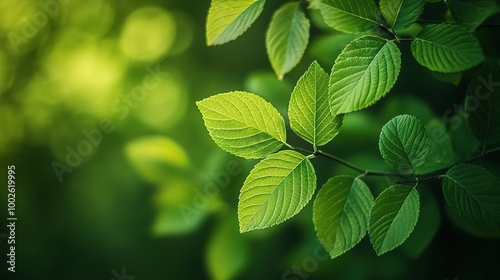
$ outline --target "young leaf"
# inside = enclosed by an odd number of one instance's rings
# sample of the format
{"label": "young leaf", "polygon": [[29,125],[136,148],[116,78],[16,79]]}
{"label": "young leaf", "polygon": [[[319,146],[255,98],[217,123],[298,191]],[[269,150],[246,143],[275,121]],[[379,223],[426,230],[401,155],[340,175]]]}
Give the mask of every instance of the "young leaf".
{"label": "young leaf", "polygon": [[472,222],[486,226],[495,227],[500,227],[500,190],[498,187],[498,178],[482,167],[471,164],[460,164],[451,168],[446,174],[442,176],[443,180],[443,192],[447,202],[450,207],[461,216]]}
{"label": "young leaf", "polygon": [[265,0],[212,0],[207,19],[206,30],[206,35],[207,45],[218,45],[226,43],[235,39],[244,33],[258,17],[261,13],[264,6]]}
{"label": "young leaf", "polygon": [[488,59],[474,78],[469,85],[465,102],[465,113],[467,126],[476,138],[486,143],[496,143],[500,142],[500,66],[498,61]]}
{"label": "young leaf", "polygon": [[430,148],[430,141],[424,126],[423,125],[420,120],[413,116],[407,115],[401,115],[392,119],[383,127],[380,135],[379,144],[380,153],[388,164],[397,169],[403,172],[407,172],[410,168],[413,174],[416,168],[424,163],[429,152]]}
{"label": "young leaf", "polygon": [[382,192],[376,199],[371,212],[369,231],[370,240],[378,256],[392,250],[402,244],[409,236],[413,230],[418,220],[419,212],[419,197],[417,189],[402,185],[393,185]]}
{"label": "young leaf", "polygon": [[484,55],[478,41],[473,34],[465,30],[458,26],[447,24],[439,24],[435,25],[428,25],[419,33],[411,45],[413,55],[418,62],[423,66],[433,71],[446,73],[455,72],[459,72],[470,68],[480,63],[484,60]]}
{"label": "young leaf", "polygon": [[290,218],[298,213],[311,199],[316,187],[316,176],[315,171],[308,158],[297,152],[288,150],[276,153],[269,156],[257,164],[246,179],[240,193],[238,208],[238,214],[241,232],[245,232],[257,229],[267,228],[280,223]]}
{"label": "young leaf", "polygon": [[282,79],[284,75],[296,66],[303,56],[309,40],[309,32],[310,24],[300,6],[300,2],[288,2],[282,6],[274,13],[266,35],[266,48],[272,66],[279,79]]}
{"label": "young leaf", "polygon": [[353,248],[365,236],[368,226],[369,218],[374,199],[369,189],[362,180],[349,176],[344,175],[330,178],[322,187],[318,193],[314,202],[313,211],[313,220],[318,237],[332,258],[334,258]]}
{"label": "young leaf", "polygon": [[381,18],[379,10],[374,0],[358,0],[354,1],[336,0],[319,0],[319,9],[326,24],[332,28],[342,32],[354,34],[355,33],[360,33],[368,31],[375,28],[380,25]]}
{"label": "young leaf", "polygon": [[425,2],[424,0],[380,0],[380,9],[384,17],[388,23],[391,28],[395,30],[401,30],[409,28],[419,17],[423,11]]}
{"label": "young leaf", "polygon": [[342,123],[343,115],[333,116],[331,113],[328,102],[328,75],[315,60],[309,68],[299,80],[291,95],[288,113],[292,130],[308,142],[316,146],[320,146],[324,145],[333,139],[338,133]]}
{"label": "young leaf", "polygon": [[493,0],[447,0],[447,4],[449,8],[451,14],[455,20],[459,24],[466,29],[472,31],[474,30],[489,17],[499,11],[499,7],[497,3]]}
{"label": "young leaf", "polygon": [[365,36],[355,40],[343,50],[337,59],[333,67],[329,82],[330,107],[334,115],[360,110],[370,106],[384,96],[392,87],[395,83],[399,74],[401,63],[401,54],[394,42],[374,36]]}
{"label": "young leaf", "polygon": [[286,131],[284,121],[282,117],[272,105],[259,96],[246,92],[236,91],[212,96],[196,103],[203,117],[206,126],[212,138],[218,146],[228,152],[241,157],[249,159],[256,158],[262,158],[280,149],[286,141]]}

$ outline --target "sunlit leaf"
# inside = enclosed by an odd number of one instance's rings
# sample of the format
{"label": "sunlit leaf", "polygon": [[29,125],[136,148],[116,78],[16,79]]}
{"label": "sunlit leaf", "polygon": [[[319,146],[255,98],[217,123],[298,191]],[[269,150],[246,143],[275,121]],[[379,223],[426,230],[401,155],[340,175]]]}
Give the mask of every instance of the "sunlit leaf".
{"label": "sunlit leaf", "polygon": [[428,25],[420,32],[411,45],[413,55],[418,62],[423,66],[433,71],[446,73],[455,72],[459,72],[470,68],[480,63],[484,60],[484,55],[478,41],[473,34],[465,30],[458,26],[449,24],[439,24],[435,25]]}
{"label": "sunlit leaf", "polygon": [[289,105],[289,113],[290,125],[293,131],[310,143],[316,146],[320,146],[324,145],[333,139],[338,133],[342,123],[343,115],[333,116],[330,110],[328,100],[328,75],[317,62],[313,62],[309,68],[299,80],[292,93]]}
{"label": "sunlit leaf", "polygon": [[245,158],[262,158],[282,147],[285,142],[286,134],[284,121],[282,117],[272,105],[259,96],[246,92],[236,91],[212,96],[196,103],[203,117],[206,126],[212,138],[219,147],[232,154]]}
{"label": "sunlit leaf", "polygon": [[447,202],[450,207],[461,216],[466,218],[471,222],[492,227],[500,227],[500,188],[498,188],[498,178],[482,167],[470,164],[460,164],[451,168],[446,174],[442,176],[443,180],[443,191]]}
{"label": "sunlit leaf", "polygon": [[461,24],[461,26],[469,30],[474,30],[489,17],[499,11],[499,5],[493,0],[447,0],[447,4],[449,8],[451,14],[457,23]]}
{"label": "sunlit leaf", "polygon": [[468,88],[465,103],[465,113],[467,126],[476,137],[483,142],[490,143],[496,143],[500,142],[500,68],[499,61],[488,59],[471,82]]}
{"label": "sunlit leaf", "polygon": [[370,190],[362,180],[349,176],[337,176],[331,178],[323,185],[318,193],[314,202],[313,213],[313,220],[317,234],[322,244],[330,254],[331,258],[334,258],[353,248],[366,234],[368,227],[370,213],[374,200]]}
{"label": "sunlit leaf", "polygon": [[395,83],[399,74],[401,63],[401,54],[394,42],[373,36],[366,36],[355,40],[343,50],[332,69],[329,84],[330,104],[332,113],[335,115],[359,110],[370,106],[383,97],[392,87]]}
{"label": "sunlit leaf", "polygon": [[383,127],[380,135],[379,146],[380,152],[387,163],[405,174],[409,169],[414,173],[416,168],[424,163],[429,152],[430,148],[430,141],[426,131],[420,120],[415,117],[408,115],[401,115],[392,119]]}
{"label": "sunlit leaf", "polygon": [[266,35],[266,48],[272,67],[279,78],[280,79],[300,62],[309,41],[309,32],[310,24],[303,11],[300,6],[300,2],[288,2],[282,6],[274,13]]}
{"label": "sunlit leaf", "polygon": [[207,265],[213,280],[230,280],[235,278],[248,263],[248,243],[244,236],[238,232],[238,226],[235,219],[227,218],[218,225],[208,244],[207,251]]}
{"label": "sunlit leaf", "polygon": [[370,240],[378,256],[392,250],[402,244],[409,236],[413,230],[418,220],[419,212],[419,197],[417,189],[402,185],[394,185],[383,191],[376,199],[371,213],[369,231]]}
{"label": "sunlit leaf", "polygon": [[419,17],[423,11],[425,2],[424,0],[380,0],[380,9],[382,14],[388,23],[390,27],[396,30],[402,30],[410,27]]}
{"label": "sunlit leaf", "polygon": [[308,158],[297,152],[288,150],[276,153],[269,156],[257,164],[246,179],[240,193],[238,208],[238,213],[240,225],[240,231],[243,232],[270,227],[280,223],[290,218],[299,212],[309,201],[314,193],[316,186],[316,175],[313,167]]}
{"label": "sunlit leaf", "polygon": [[244,33],[253,23],[257,19],[261,13],[265,4],[265,0],[212,0],[208,15],[206,29],[206,39],[208,45],[218,45],[226,43],[235,39]]}
{"label": "sunlit leaf", "polygon": [[368,31],[375,28],[380,25],[381,17],[380,12],[374,0],[358,0],[354,1],[336,0],[319,0],[317,4],[326,24],[332,28],[345,33],[359,33]]}
{"label": "sunlit leaf", "polygon": [[125,148],[125,152],[128,159],[137,172],[145,179],[153,183],[158,183],[163,181],[172,176],[172,173],[182,173],[190,166],[190,162],[188,156],[183,148],[176,142],[168,138],[160,136],[155,136],[151,137],[147,137],[134,140],[128,143]]}

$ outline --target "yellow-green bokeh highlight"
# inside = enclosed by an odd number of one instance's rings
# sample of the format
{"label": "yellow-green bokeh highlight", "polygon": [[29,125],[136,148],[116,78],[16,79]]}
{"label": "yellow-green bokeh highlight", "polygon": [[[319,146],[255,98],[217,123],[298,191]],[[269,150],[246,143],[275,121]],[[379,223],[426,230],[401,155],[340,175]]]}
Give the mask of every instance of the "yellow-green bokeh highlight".
{"label": "yellow-green bokeh highlight", "polygon": [[165,56],[173,45],[176,35],[176,23],[172,14],[164,9],[157,7],[145,7],[137,10],[130,14],[124,23],[120,37],[120,48],[123,54],[133,61],[146,63],[155,61]]}

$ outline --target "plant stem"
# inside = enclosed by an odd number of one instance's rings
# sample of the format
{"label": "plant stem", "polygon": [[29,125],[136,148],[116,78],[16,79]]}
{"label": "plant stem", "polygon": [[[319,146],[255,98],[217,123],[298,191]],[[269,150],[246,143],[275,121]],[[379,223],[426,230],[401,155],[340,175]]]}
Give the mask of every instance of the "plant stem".
{"label": "plant stem", "polygon": [[[289,148],[308,154],[308,156],[321,156],[329,159],[339,163],[347,167],[360,173],[364,176],[383,176],[395,178],[400,178],[404,180],[398,183],[419,183],[439,178],[444,172],[459,163],[455,163],[450,166],[429,173],[423,174],[399,173],[393,172],[389,172],[379,171],[364,169],[334,155],[328,153],[321,150],[312,151],[298,147],[287,145]],[[479,159],[488,154],[494,153],[500,151],[500,146],[492,149],[484,151],[480,154],[474,157],[462,162],[463,163],[467,163],[472,162]],[[410,176],[414,176],[415,180],[411,180],[403,179]]]}

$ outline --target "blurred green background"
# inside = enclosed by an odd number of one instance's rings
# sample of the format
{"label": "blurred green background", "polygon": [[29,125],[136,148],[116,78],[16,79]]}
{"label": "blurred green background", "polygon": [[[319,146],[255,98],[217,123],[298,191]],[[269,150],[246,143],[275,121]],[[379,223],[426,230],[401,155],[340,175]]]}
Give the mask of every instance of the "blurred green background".
{"label": "blurred green background", "polygon": [[[350,252],[334,260],[327,259],[313,232],[311,203],[296,217],[274,228],[245,234],[238,233],[236,209],[239,190],[246,176],[256,161],[241,160],[222,151],[211,140],[194,102],[215,94],[235,90],[244,90],[259,94],[275,105],[285,117],[290,94],[297,79],[315,58],[328,71],[336,57],[353,36],[340,34],[324,28],[316,13],[309,13],[313,19],[312,40],[301,64],[280,82],[273,73],[265,53],[265,30],[273,12],[283,1],[268,1],[263,14],[246,34],[234,42],[219,47],[205,47],[204,28],[209,1],[21,0],[0,0],[0,161],[2,182],[6,182],[7,165],[16,165],[16,274],[6,271],[7,238],[0,236],[1,279],[217,279],[477,279],[500,277],[500,232],[476,228],[452,215],[444,205],[438,181],[427,183],[420,188],[422,208],[417,228],[405,245],[381,257],[377,257],[366,238]],[[460,118],[460,105],[475,68],[460,75],[435,75],[419,66],[411,56],[408,42],[402,42],[403,69],[395,88],[378,104],[366,110],[348,115],[340,134],[326,150],[366,168],[387,170],[377,149],[378,137],[382,125],[397,114],[407,113],[423,119],[429,131],[445,131],[434,143],[434,148],[453,160],[473,153],[476,145]],[[500,31],[494,28],[477,31],[487,56],[498,58]],[[320,186],[333,174],[356,173],[319,158],[315,162]],[[6,224],[7,187],[2,183],[0,221]],[[493,154],[479,162],[498,175],[499,164]],[[387,179],[369,179],[374,195],[388,186]],[[306,143],[289,133],[290,143],[304,147]],[[445,13],[441,4],[433,4],[436,14]],[[3,225],[0,234],[8,231]]]}

